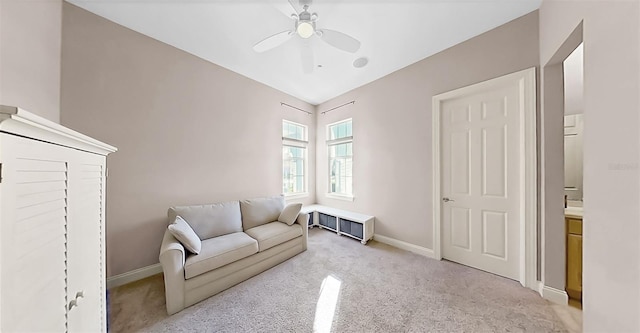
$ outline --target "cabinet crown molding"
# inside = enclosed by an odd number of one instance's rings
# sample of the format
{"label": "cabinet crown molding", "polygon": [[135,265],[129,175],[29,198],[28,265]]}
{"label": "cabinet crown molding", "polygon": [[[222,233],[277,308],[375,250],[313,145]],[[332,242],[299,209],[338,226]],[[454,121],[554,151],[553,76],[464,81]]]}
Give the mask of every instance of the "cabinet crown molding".
{"label": "cabinet crown molding", "polygon": [[28,138],[35,139],[63,146],[97,154],[104,155],[117,151],[117,148],[87,136],[27,111],[18,107],[0,105],[0,132],[16,135]]}

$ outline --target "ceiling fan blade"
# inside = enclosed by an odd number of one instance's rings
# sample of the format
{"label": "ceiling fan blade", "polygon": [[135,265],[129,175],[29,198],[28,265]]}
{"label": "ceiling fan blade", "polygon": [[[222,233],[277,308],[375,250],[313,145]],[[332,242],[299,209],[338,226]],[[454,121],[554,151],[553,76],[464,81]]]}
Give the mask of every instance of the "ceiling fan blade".
{"label": "ceiling fan blade", "polygon": [[314,55],[313,51],[310,45],[305,43],[300,49],[302,66],[303,71],[305,74],[309,74],[313,72],[315,64]]}
{"label": "ceiling fan blade", "polygon": [[293,15],[297,15],[299,13],[294,9],[296,8],[292,8],[291,4],[282,0],[273,0],[275,1],[270,1],[270,2],[274,8],[289,18]]}
{"label": "ceiling fan blade", "polygon": [[278,46],[289,40],[293,32],[288,30],[273,35],[268,37],[257,43],[253,46],[253,50],[260,53],[269,50]]}
{"label": "ceiling fan blade", "polygon": [[298,13],[302,12],[302,6],[300,6],[300,4],[298,0],[288,0],[289,4],[295,13],[296,14],[300,14]]}
{"label": "ceiling fan blade", "polygon": [[354,53],[358,51],[361,45],[360,41],[348,35],[338,31],[326,29],[321,29],[323,30],[319,30],[321,39],[327,43],[339,49],[352,53]]}

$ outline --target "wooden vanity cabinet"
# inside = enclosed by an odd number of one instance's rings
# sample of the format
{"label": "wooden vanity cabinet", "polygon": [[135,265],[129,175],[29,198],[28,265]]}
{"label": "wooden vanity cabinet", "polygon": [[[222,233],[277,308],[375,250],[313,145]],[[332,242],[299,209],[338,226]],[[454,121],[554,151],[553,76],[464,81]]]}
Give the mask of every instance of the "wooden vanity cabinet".
{"label": "wooden vanity cabinet", "polygon": [[578,216],[571,216],[567,215],[565,218],[566,224],[566,290],[570,299],[581,302],[582,296],[582,217]]}

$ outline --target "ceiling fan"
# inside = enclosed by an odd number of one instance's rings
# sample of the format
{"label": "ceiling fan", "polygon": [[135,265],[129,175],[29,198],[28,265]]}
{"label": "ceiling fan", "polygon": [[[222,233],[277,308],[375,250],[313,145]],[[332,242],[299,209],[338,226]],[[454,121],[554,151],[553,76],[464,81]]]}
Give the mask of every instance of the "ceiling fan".
{"label": "ceiling fan", "polygon": [[[313,1],[309,0],[299,0],[299,4],[302,8],[298,9],[292,0],[287,0],[294,12],[290,15],[294,22],[294,29],[279,32],[260,41],[253,46],[254,51],[261,53],[276,47],[284,43],[295,35],[300,38],[307,39],[315,35],[319,37],[326,43],[346,52],[354,53],[359,50],[361,43],[356,39],[344,33],[338,31],[327,29],[316,29],[316,23],[318,19],[318,14],[309,12],[309,7]],[[308,43],[305,43],[301,51],[303,72],[308,73],[313,72],[314,64],[313,53]]]}

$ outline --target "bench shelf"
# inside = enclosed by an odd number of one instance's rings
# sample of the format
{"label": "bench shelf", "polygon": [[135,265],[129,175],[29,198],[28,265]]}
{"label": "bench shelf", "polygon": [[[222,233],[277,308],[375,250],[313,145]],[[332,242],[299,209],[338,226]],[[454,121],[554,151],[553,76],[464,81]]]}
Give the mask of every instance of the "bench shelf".
{"label": "bench shelf", "polygon": [[344,235],[358,240],[364,245],[369,240],[373,238],[374,230],[374,216],[366,215],[347,211],[321,205],[310,205],[303,207],[302,212],[310,213],[309,228],[315,226],[335,232],[340,235]]}

